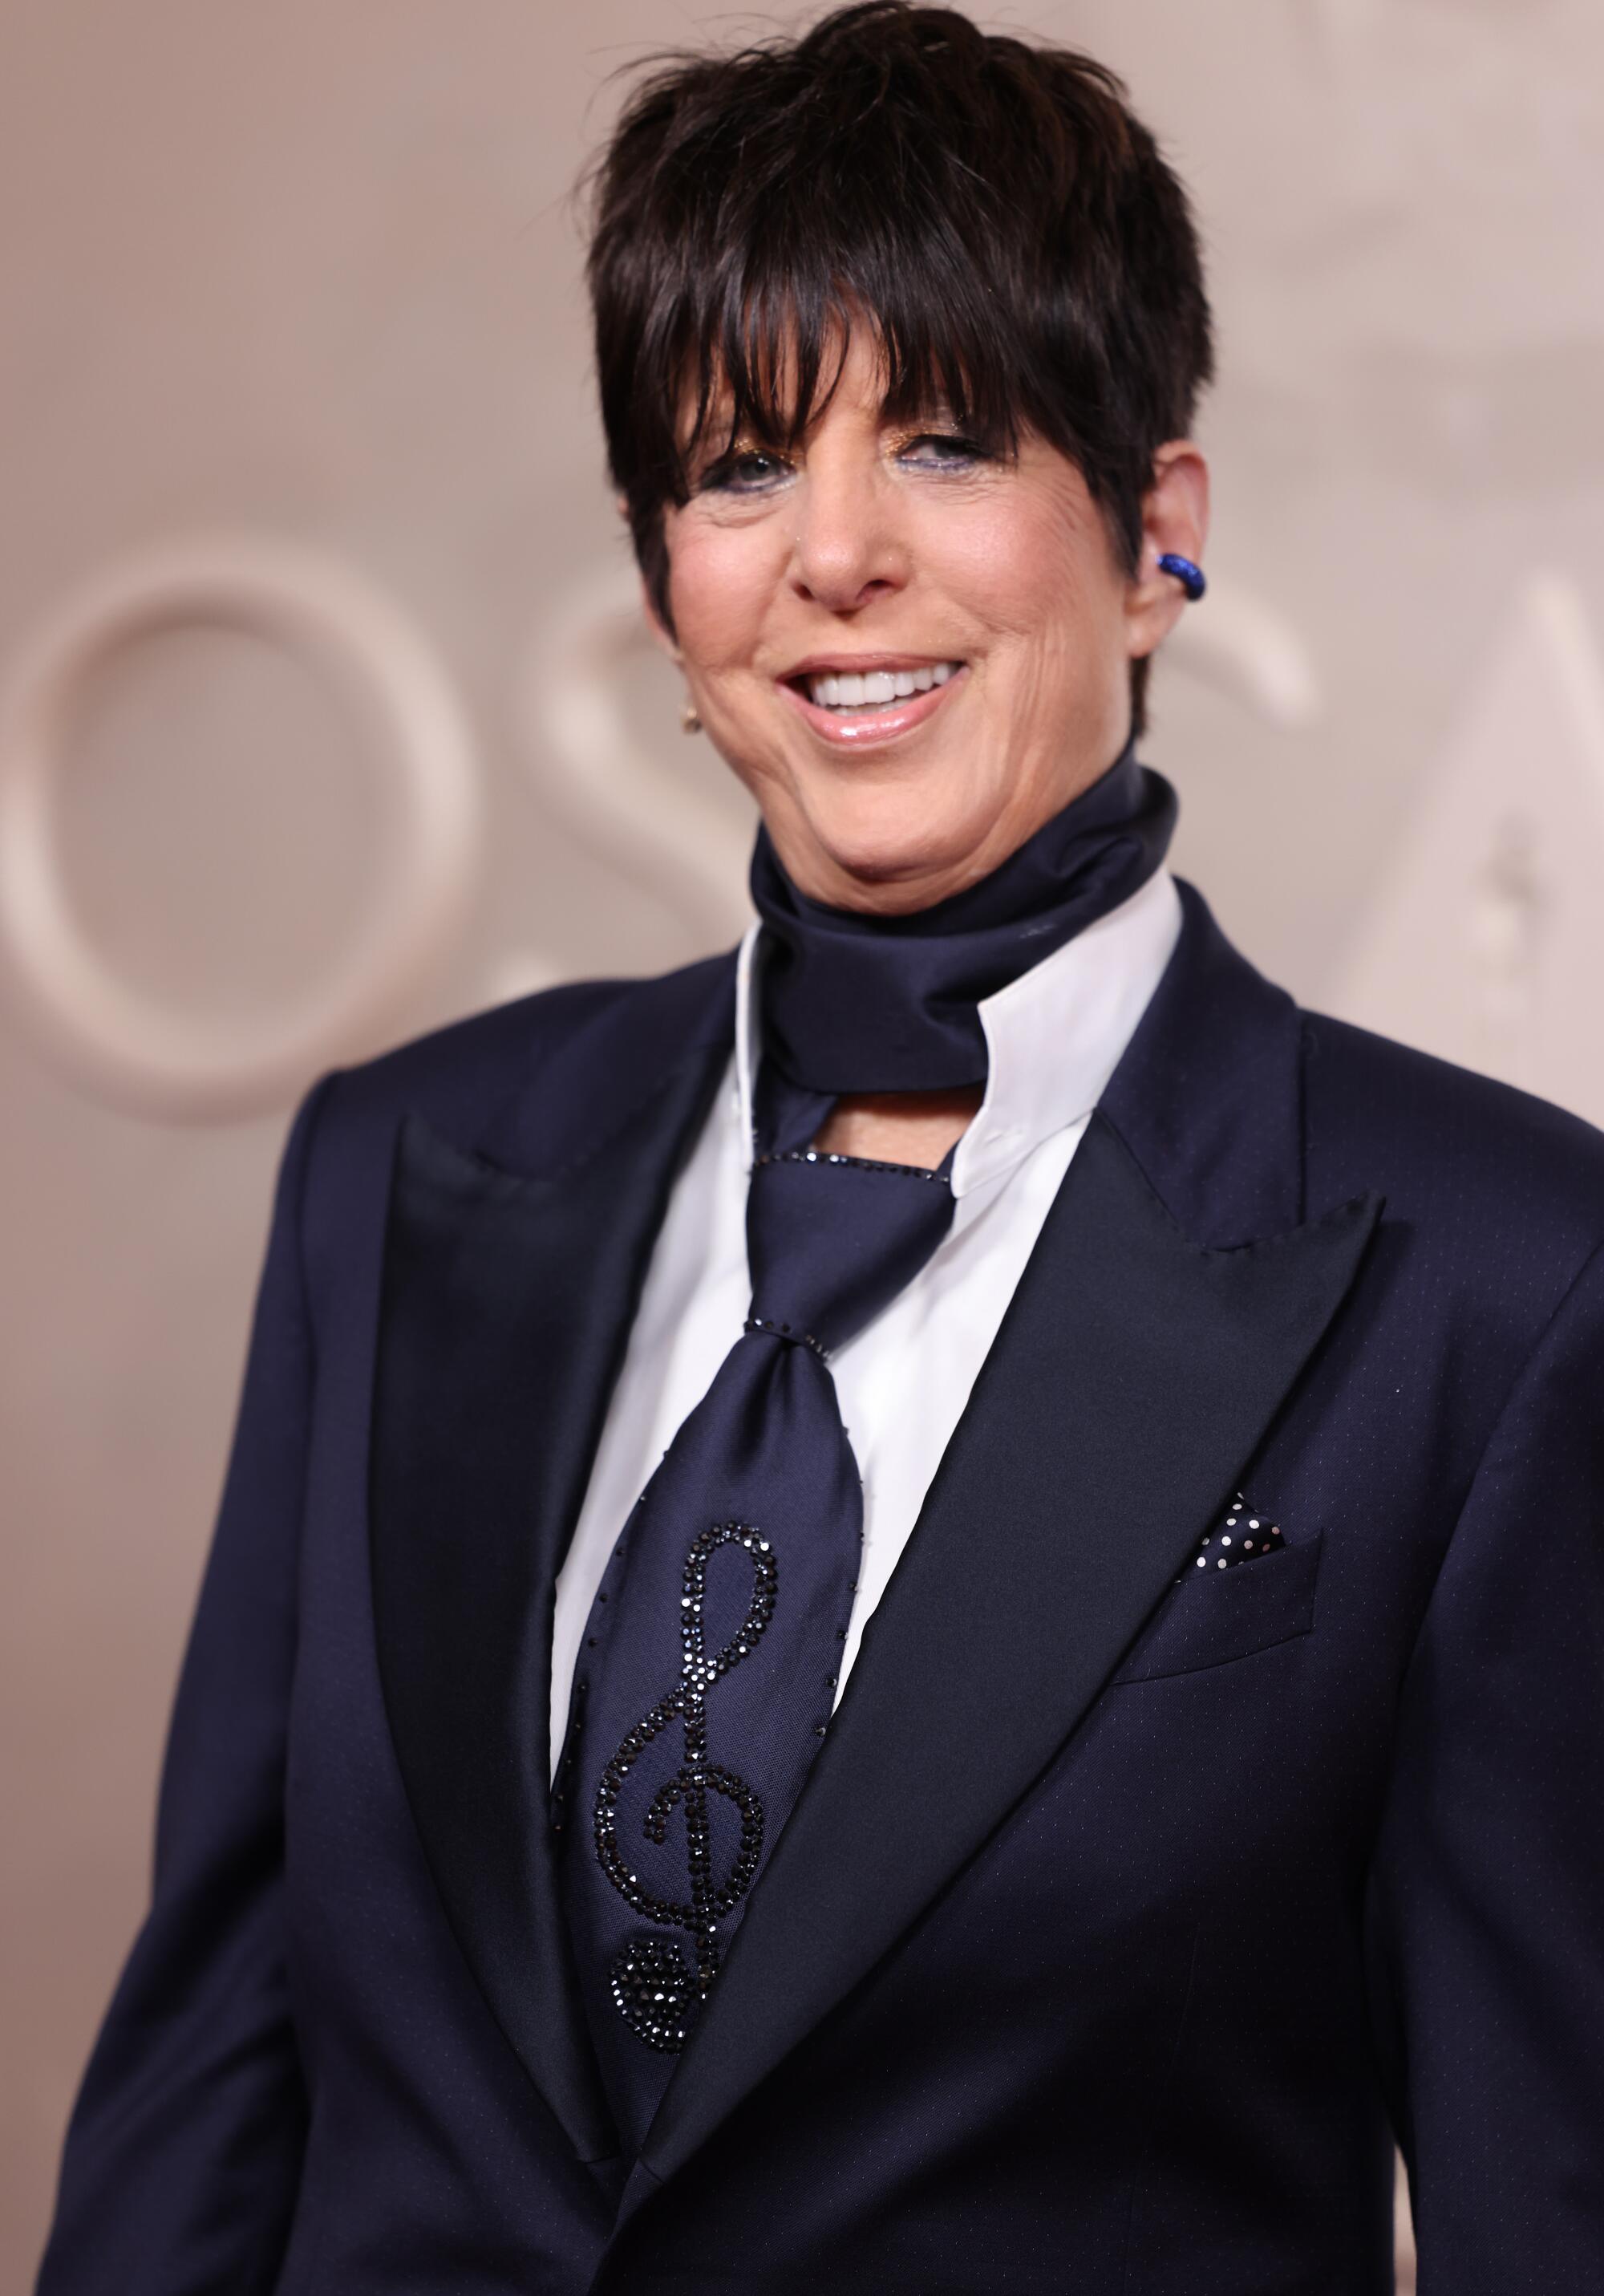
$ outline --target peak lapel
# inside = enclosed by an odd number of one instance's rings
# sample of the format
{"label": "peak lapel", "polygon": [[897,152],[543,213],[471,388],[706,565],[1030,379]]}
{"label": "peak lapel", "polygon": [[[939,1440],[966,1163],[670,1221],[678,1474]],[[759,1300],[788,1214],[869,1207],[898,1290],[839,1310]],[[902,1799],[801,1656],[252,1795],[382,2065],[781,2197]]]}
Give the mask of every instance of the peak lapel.
{"label": "peak lapel", "polygon": [[[828,1737],[649,2134],[625,2213],[682,2165],[745,2095],[890,1948],[1028,1790],[1075,1729],[1174,1577],[1321,1339],[1352,1283],[1380,1207],[1372,1196],[1340,1207],[1315,1223],[1231,1250],[1201,1248],[1179,1227],[1147,1176],[1155,1168],[1200,1210],[1210,1191],[1179,1162],[1189,1142],[1215,1160],[1226,1139],[1224,1121],[1188,1135],[1183,1097],[1145,1132],[1146,1173],[1104,1111],[1090,1124],[863,1645]],[[1193,895],[1178,957],[1184,970],[1230,960],[1215,1038],[1240,1030],[1235,1060],[1254,1054],[1255,1104],[1240,1115],[1223,1222],[1233,1225],[1244,1201],[1279,1210],[1299,1195],[1296,1013],[1225,947]],[[1139,1047],[1142,1062],[1164,1073],[1164,1038],[1195,1001],[1166,976],[1170,996]],[[1133,1126],[1145,1095],[1125,1095]]]}
{"label": "peak lapel", "polygon": [[[673,1177],[705,1113],[728,1052],[725,1040],[693,1045],[655,1092],[600,1145],[551,1177],[510,1174],[447,1144],[420,1116],[408,1117],[398,1143],[387,1236],[370,1482],[373,1589],[381,1681],[399,1763],[426,1854],[456,1936],[501,2027],[582,2159],[600,2161],[618,2150],[569,1972],[547,1824],[550,1656],[554,1581],[582,1499],[592,1457]],[[563,1078],[546,1075],[542,1105],[561,1099]],[[594,1119],[596,1094],[574,1120]]]}

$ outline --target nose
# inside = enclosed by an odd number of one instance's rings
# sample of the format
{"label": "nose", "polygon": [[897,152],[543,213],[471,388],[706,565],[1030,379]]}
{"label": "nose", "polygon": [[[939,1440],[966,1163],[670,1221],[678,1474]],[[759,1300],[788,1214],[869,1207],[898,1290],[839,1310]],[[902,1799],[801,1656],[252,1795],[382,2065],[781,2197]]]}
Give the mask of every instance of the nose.
{"label": "nose", "polygon": [[797,496],[798,517],[790,575],[796,594],[838,614],[851,613],[905,586],[912,572],[907,540],[899,530],[896,503],[870,459],[816,456],[811,457]]}

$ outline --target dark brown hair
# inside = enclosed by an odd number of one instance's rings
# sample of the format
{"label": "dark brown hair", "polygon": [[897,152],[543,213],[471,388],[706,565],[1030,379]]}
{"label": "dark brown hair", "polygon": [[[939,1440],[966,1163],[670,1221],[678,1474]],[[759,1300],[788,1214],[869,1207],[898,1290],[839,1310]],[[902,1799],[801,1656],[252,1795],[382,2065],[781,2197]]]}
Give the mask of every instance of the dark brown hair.
{"label": "dark brown hair", "polygon": [[[686,458],[701,442],[723,390],[735,426],[776,446],[794,446],[834,383],[829,348],[860,316],[877,329],[889,414],[912,417],[941,400],[979,443],[1004,451],[1031,430],[1077,464],[1126,568],[1135,570],[1156,448],[1190,431],[1198,394],[1212,375],[1211,327],[1197,234],[1185,193],[1110,71],[1081,53],[984,33],[955,10],[870,0],[834,11],[808,31],[724,53],[663,57],[634,92],[593,173],[589,266],[602,407],[612,478],[623,496],[637,556],[655,605],[668,621],[665,504],[687,499]],[[1147,663],[1133,663],[1133,700],[1140,724]],[[688,387],[698,408],[690,440],[679,436]]]}

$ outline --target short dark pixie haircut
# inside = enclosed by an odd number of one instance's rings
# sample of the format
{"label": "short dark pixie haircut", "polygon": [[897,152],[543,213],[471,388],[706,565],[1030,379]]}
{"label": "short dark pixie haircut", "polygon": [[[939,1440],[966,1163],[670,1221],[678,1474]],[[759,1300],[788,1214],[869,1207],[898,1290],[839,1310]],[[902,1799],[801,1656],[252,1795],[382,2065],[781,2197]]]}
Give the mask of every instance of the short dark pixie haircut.
{"label": "short dark pixie haircut", "polygon": [[[1140,562],[1142,504],[1159,445],[1190,433],[1199,393],[1213,376],[1211,324],[1197,233],[1185,193],[1111,71],[1081,53],[985,33],[955,10],[873,0],[832,12],[809,31],[724,53],[661,56],[631,96],[593,173],[588,274],[609,461],[652,604],[671,628],[664,506],[688,499],[688,464],[716,418],[779,448],[794,447],[830,395],[846,330],[865,319],[877,332],[889,418],[909,420],[942,403],[980,446],[1010,452],[1028,430],[1061,450],[1080,470],[1127,572]],[[1147,662],[1132,664],[1133,720],[1143,722]],[[687,393],[697,409],[690,438],[681,436]]]}

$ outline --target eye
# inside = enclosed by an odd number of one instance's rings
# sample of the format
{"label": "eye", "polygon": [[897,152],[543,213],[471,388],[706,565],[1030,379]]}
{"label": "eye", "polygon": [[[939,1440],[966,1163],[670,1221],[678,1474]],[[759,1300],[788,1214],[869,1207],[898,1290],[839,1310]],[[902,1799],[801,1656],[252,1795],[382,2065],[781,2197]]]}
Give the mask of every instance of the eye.
{"label": "eye", "polygon": [[765,492],[789,475],[789,465],[782,457],[764,448],[748,447],[724,455],[704,472],[698,484],[698,491],[716,491],[748,495]]}
{"label": "eye", "polygon": [[899,450],[899,457],[929,468],[964,469],[991,458],[976,440],[954,432],[928,432],[909,439]]}

